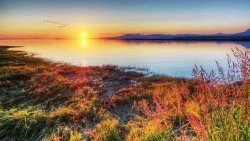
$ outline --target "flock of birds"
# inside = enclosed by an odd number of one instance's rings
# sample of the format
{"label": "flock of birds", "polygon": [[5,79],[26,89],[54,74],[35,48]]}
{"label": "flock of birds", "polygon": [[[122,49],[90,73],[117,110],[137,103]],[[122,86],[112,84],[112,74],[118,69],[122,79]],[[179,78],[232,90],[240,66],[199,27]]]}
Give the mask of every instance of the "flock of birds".
{"label": "flock of birds", "polygon": [[56,24],[60,27],[57,28],[63,28],[69,26],[69,24],[66,24],[54,21],[44,20],[43,19],[44,23]]}

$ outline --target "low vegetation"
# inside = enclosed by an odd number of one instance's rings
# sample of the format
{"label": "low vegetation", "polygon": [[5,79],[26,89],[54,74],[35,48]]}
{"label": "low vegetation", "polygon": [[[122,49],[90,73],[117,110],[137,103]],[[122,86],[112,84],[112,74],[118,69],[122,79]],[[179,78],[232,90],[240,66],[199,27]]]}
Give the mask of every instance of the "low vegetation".
{"label": "low vegetation", "polygon": [[101,141],[118,141],[122,140],[131,141],[185,140],[200,140],[204,141],[209,140],[215,141],[224,140],[241,140],[245,141],[249,140],[250,132],[249,100],[250,86],[250,65],[249,50],[241,50],[237,49],[233,50],[234,56],[232,60],[228,55],[228,70],[223,70],[218,63],[218,73],[213,72],[206,72],[202,67],[193,69],[193,79],[175,78],[157,75],[147,76],[141,73],[134,71],[135,68],[125,68],[115,66],[89,67],[81,67],[47,61],[43,59],[31,56],[24,52],[9,50],[10,46],[0,46],[0,140],[27,140],[70,141],[90,140]]}

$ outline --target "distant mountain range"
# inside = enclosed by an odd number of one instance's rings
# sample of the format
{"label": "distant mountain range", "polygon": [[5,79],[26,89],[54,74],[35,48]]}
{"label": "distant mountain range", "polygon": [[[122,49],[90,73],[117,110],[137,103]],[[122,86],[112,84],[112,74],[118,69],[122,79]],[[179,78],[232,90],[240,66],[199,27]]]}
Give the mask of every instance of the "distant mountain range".
{"label": "distant mountain range", "polygon": [[230,41],[250,41],[250,29],[248,29],[245,31],[240,33],[230,34],[219,33],[217,34],[137,34],[127,34],[120,36],[108,38],[111,39],[130,40],[207,40]]}

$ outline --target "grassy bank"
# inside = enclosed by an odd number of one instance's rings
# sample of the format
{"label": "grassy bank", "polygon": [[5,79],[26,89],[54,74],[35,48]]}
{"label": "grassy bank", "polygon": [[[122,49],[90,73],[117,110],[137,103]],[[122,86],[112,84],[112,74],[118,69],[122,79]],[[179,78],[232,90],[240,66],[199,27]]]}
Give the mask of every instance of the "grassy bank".
{"label": "grassy bank", "polygon": [[250,131],[249,128],[249,95],[250,91],[249,72],[250,63],[249,56],[249,52],[237,50],[234,53],[237,60],[236,62],[229,60],[229,72],[225,74],[218,64],[219,74],[207,73],[201,68],[193,68],[194,79],[189,80],[164,76],[156,76],[146,77],[142,74],[134,71],[126,71],[130,68],[123,68],[115,66],[89,67],[81,67],[52,62],[30,56],[25,52],[9,50],[9,46],[0,46],[0,140],[49,140],[53,141],[68,140],[101,140],[105,141],[124,140],[130,141],[139,140],[209,140],[249,140]]}

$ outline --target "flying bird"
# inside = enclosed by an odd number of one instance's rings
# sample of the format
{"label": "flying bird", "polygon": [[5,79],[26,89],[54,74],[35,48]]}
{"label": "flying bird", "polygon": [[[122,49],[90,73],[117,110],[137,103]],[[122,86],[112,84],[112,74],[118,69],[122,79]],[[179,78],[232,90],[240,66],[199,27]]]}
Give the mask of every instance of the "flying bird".
{"label": "flying bird", "polygon": [[43,20],[43,22],[48,23],[55,24],[59,26],[58,28],[63,28],[69,26],[69,24],[66,24],[55,21]]}

